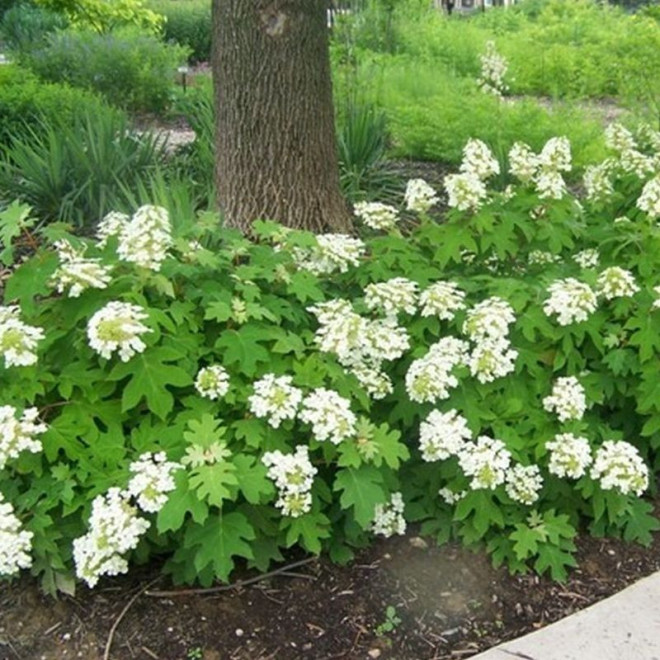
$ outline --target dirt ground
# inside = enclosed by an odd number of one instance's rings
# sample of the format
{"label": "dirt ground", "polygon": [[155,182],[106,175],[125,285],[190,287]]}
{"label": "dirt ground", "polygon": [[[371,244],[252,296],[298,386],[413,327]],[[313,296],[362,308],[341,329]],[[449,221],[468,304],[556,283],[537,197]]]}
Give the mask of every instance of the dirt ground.
{"label": "dirt ground", "polygon": [[[660,534],[649,549],[610,539],[579,538],[578,567],[564,585],[532,575],[510,576],[505,569],[493,569],[487,556],[451,544],[438,548],[413,535],[378,541],[347,567],[335,567],[326,560],[291,557],[288,569],[271,577],[221,591],[195,593],[174,589],[158,576],[157,569],[134,570],[130,575],[105,581],[93,592],[81,586],[75,597],[64,596],[57,600],[41,595],[35,583],[28,578],[0,587],[0,659],[5,660],[59,660],[71,658],[90,660],[272,660],[324,659],[460,660],[549,623],[612,594],[660,568]],[[254,574],[244,572],[242,580],[254,578]]]}

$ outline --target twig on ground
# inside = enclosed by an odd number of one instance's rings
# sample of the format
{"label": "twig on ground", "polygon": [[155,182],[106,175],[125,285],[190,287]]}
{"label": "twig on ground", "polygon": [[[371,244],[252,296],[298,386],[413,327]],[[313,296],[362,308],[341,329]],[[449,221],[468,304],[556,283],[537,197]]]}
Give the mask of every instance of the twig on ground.
{"label": "twig on ground", "polygon": [[21,659],[21,657],[9,639],[2,639],[4,640],[0,640],[0,645],[4,646],[8,646],[9,648],[19,660]]}
{"label": "twig on ground", "polygon": [[114,622],[110,630],[107,640],[103,656],[103,660],[109,660],[111,647],[113,642],[114,635],[121,621],[135,601],[142,595],[147,592],[148,589],[159,581],[160,581],[161,577],[159,577],[151,581],[133,595],[133,596],[124,607]]}
{"label": "twig on ground", "polygon": [[243,587],[276,576],[287,576],[288,573],[292,577],[304,577],[308,579],[313,576],[298,574],[290,574],[291,569],[305,565],[314,561],[318,558],[314,556],[301,560],[297,561],[274,570],[254,577],[231,584],[205,588],[198,588],[175,590],[167,590],[145,591],[145,595],[149,597],[168,597],[198,595],[205,595],[222,592]]}

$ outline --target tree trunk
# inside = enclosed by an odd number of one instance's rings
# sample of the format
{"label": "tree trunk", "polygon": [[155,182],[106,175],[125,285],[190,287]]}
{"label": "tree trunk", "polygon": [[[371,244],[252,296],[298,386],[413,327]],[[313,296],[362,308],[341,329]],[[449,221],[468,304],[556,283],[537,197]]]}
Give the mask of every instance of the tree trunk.
{"label": "tree trunk", "polygon": [[213,66],[216,115],[216,175],[218,202],[227,224],[248,233],[254,219],[272,219],[292,228],[343,231],[350,229],[350,216],[340,190],[333,111],[326,11],[327,0],[213,0],[214,30]]}

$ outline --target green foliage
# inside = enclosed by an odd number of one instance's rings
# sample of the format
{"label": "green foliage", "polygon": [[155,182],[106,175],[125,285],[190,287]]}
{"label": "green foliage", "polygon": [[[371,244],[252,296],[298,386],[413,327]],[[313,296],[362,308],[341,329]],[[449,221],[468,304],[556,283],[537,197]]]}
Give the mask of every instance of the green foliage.
{"label": "green foliage", "polygon": [[[104,245],[70,233],[65,225],[38,225],[24,206],[14,205],[0,214],[1,259],[14,267],[4,289],[4,304],[18,304],[22,321],[45,332],[37,344],[37,364],[9,366],[6,345],[0,377],[1,403],[23,410],[35,405],[46,427],[40,452],[22,451],[0,468],[0,490],[32,537],[32,570],[49,590],[72,586],[72,543],[88,531],[92,500],[114,488],[127,488],[134,463],[146,453],[163,452],[177,467],[161,509],[139,513],[152,524],[125,559],[144,562],[152,556],[167,557],[165,570],[176,583],[228,580],[238,564],[265,570],[291,546],[345,560],[368,541],[378,522],[384,533],[401,532],[402,516],[442,543],[454,537],[469,545],[481,545],[512,571],[535,570],[562,581],[575,563],[575,536],[582,529],[648,544],[659,524],[644,498],[587,470],[574,478],[557,473],[548,443],[562,432],[585,437],[592,457],[611,440],[628,442],[648,466],[651,485],[660,467],[658,258],[660,235],[657,219],[637,208],[640,193],[650,175],[612,174],[613,193],[601,199],[540,196],[534,186],[517,183],[505,195],[496,181],[483,205],[476,211],[450,210],[439,223],[427,215],[405,214],[405,222],[388,233],[359,227],[366,253],[357,263],[324,275],[300,268],[300,255],[320,244],[314,235],[255,221],[253,241],[218,225],[210,215],[176,218],[171,245],[155,269],[128,259],[125,230]],[[356,314],[371,322],[383,317],[369,307],[366,286],[398,277],[411,279],[421,290],[438,281],[453,281],[466,293],[465,306],[448,319],[401,311],[387,328],[387,338],[404,329],[410,346],[381,367],[394,386],[380,398],[370,398],[368,389],[329,347],[319,350],[319,324],[309,305],[340,299],[350,301]],[[433,400],[413,400],[407,382],[413,363],[441,338],[466,338],[469,309],[493,295],[507,301],[515,312],[507,337],[516,353],[510,373],[485,380],[467,358],[454,368],[457,385]],[[492,489],[474,481],[460,448],[434,461],[420,444],[420,425],[434,411],[464,415],[471,439],[486,436],[500,440],[515,466],[537,466],[542,480],[536,497],[525,503],[497,477],[497,465],[486,464]],[[301,414],[274,422],[251,402],[256,381],[267,374],[288,375],[306,403],[315,388],[328,388],[346,399],[356,420],[349,435],[333,442]],[[113,300],[143,308],[145,331],[131,356],[101,356],[91,344],[90,318]],[[76,297],[54,293],[63,263],[50,244],[63,239],[113,271],[106,287],[86,288]],[[598,290],[598,305],[584,320],[563,325],[544,309],[551,283],[570,276]],[[309,501],[287,516],[284,490],[269,469],[278,455],[302,451],[308,459]],[[575,376],[585,389],[586,409],[582,416],[562,421],[544,405],[558,377]],[[598,281],[603,269],[616,266],[630,270],[639,289],[632,296],[607,296]],[[229,375],[226,389],[208,398],[198,381],[200,368],[220,364]],[[573,256],[588,247],[599,251],[599,266],[579,265]],[[158,243],[158,232],[146,227],[131,240]],[[26,245],[38,246],[29,259],[20,259]],[[552,256],[544,261],[529,258],[541,251]],[[287,484],[306,483],[299,471]],[[338,347],[351,338],[337,330]],[[630,222],[612,221],[625,213]],[[617,477],[625,483],[626,468]]]}
{"label": "green foliage", "polygon": [[139,112],[163,112],[170,104],[173,93],[177,66],[187,58],[186,51],[178,46],[163,44],[157,37],[132,30],[125,30],[102,34],[89,31],[68,30],[49,36],[46,45],[32,52],[26,60],[30,67],[43,81],[62,82],[98,93],[106,98],[108,102],[120,107]]}
{"label": "green foliage", "polygon": [[0,0],[0,18],[10,9],[20,2],[20,0]]}
{"label": "green foliage", "polygon": [[[391,128],[395,138],[397,115],[392,115],[390,101],[393,92],[401,95],[400,107],[411,89],[429,110],[428,117],[402,115],[398,121],[408,126],[425,125],[429,117],[437,117],[434,128],[452,123],[459,104],[470,126],[482,125],[489,104],[481,104],[475,91],[486,43],[491,40],[508,62],[506,81],[513,96],[526,95],[578,100],[613,98],[637,111],[649,112],[654,122],[658,118],[660,75],[657,60],[660,49],[660,25],[650,14],[627,14],[620,8],[591,0],[551,0],[539,2],[528,1],[506,9],[497,7],[458,20],[434,9],[431,3],[407,0],[387,9],[381,3],[371,2],[341,20],[333,35],[333,55],[337,66],[368,68],[375,62],[380,66],[385,94],[383,105],[392,121]],[[561,117],[546,117],[538,113],[542,124],[561,122]],[[518,124],[523,118],[504,120]],[[442,113],[444,103],[453,108]]]}
{"label": "green foliage", "polygon": [[380,637],[392,632],[394,632],[397,627],[401,622],[401,618],[397,614],[395,606],[387,605],[385,612],[385,620],[376,627],[375,631],[376,635]]}
{"label": "green foliage", "polygon": [[63,120],[38,120],[9,141],[0,158],[0,200],[9,201],[16,198],[30,205],[39,219],[46,222],[61,220],[88,227],[99,220],[110,210],[124,205],[120,185],[137,188],[141,182],[148,181],[164,157],[163,147],[156,137],[148,133],[140,135],[131,130],[125,116],[113,110],[99,105],[97,112],[74,115],[69,124]]}
{"label": "green foliage", "polygon": [[179,96],[174,105],[173,112],[182,117],[195,133],[195,141],[177,150],[172,160],[170,169],[176,172],[181,179],[187,182],[189,189],[207,199],[213,196],[215,185],[214,177],[215,165],[215,116],[212,89],[209,79],[203,79],[198,86],[190,88],[186,93]]}
{"label": "green foliage", "polygon": [[164,17],[162,35],[165,40],[174,42],[189,49],[191,62],[205,62],[210,60],[212,27],[211,22],[211,0],[187,0],[183,2],[176,0],[150,0],[148,5],[151,10]]}
{"label": "green foliage", "polygon": [[61,15],[33,5],[27,2],[17,4],[4,12],[4,16],[0,10],[0,37],[10,51],[19,52],[27,52],[41,45],[47,35],[66,26],[66,21]]}
{"label": "green foliage", "polygon": [[42,83],[29,71],[14,64],[0,66],[0,151],[9,143],[11,138],[18,139],[30,129],[35,129],[43,122],[49,123],[59,121],[66,125],[74,124],[75,118],[84,114],[94,115],[107,111],[106,104],[92,93],[57,83]]}
{"label": "green foliage", "polygon": [[163,22],[159,16],[144,6],[143,0],[33,0],[36,4],[55,12],[63,14],[74,26],[90,29],[100,33],[109,32],[119,27],[132,26],[148,31],[157,32]]}
{"label": "green foliage", "polygon": [[602,131],[600,122],[590,118],[580,110],[568,108],[556,112],[548,111],[532,100],[521,100],[510,104],[478,91],[475,82],[446,75],[432,66],[402,59],[388,58],[373,64],[373,73],[364,72],[364,78],[376,80],[373,84],[376,103],[386,114],[392,142],[390,152],[397,156],[454,163],[460,162],[463,145],[472,136],[489,143],[498,157],[502,160],[514,142],[523,140],[538,150],[552,135],[565,135],[571,139],[575,161],[584,164],[602,155]]}
{"label": "green foliage", "polygon": [[387,144],[387,130],[385,114],[372,103],[360,100],[354,95],[347,99],[343,110],[338,113],[337,139],[339,155],[340,178],[343,194],[353,201],[363,199],[365,195],[386,199],[392,195],[395,184],[385,165],[385,159]]}

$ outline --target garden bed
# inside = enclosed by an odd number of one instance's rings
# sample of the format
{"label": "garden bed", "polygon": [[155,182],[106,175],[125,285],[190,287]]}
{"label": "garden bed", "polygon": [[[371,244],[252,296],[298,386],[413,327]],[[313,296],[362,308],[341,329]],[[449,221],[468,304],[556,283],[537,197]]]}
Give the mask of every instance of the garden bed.
{"label": "garden bed", "polygon": [[[41,595],[36,585],[27,578],[0,589],[0,658],[85,659],[236,660],[362,658],[389,658],[399,660],[444,660],[464,658],[553,622],[612,594],[660,568],[660,533],[648,549],[611,539],[578,538],[578,566],[563,585],[534,575],[512,576],[503,568],[494,569],[486,556],[451,544],[438,548],[411,534],[376,542],[346,567],[336,567],[324,559],[314,560],[244,586],[226,590],[158,595],[158,590],[171,590],[165,578],[158,579],[155,567],[103,582],[94,592],[81,587],[75,597],[65,596],[56,601]],[[110,635],[112,644],[108,655],[104,655]]]}

